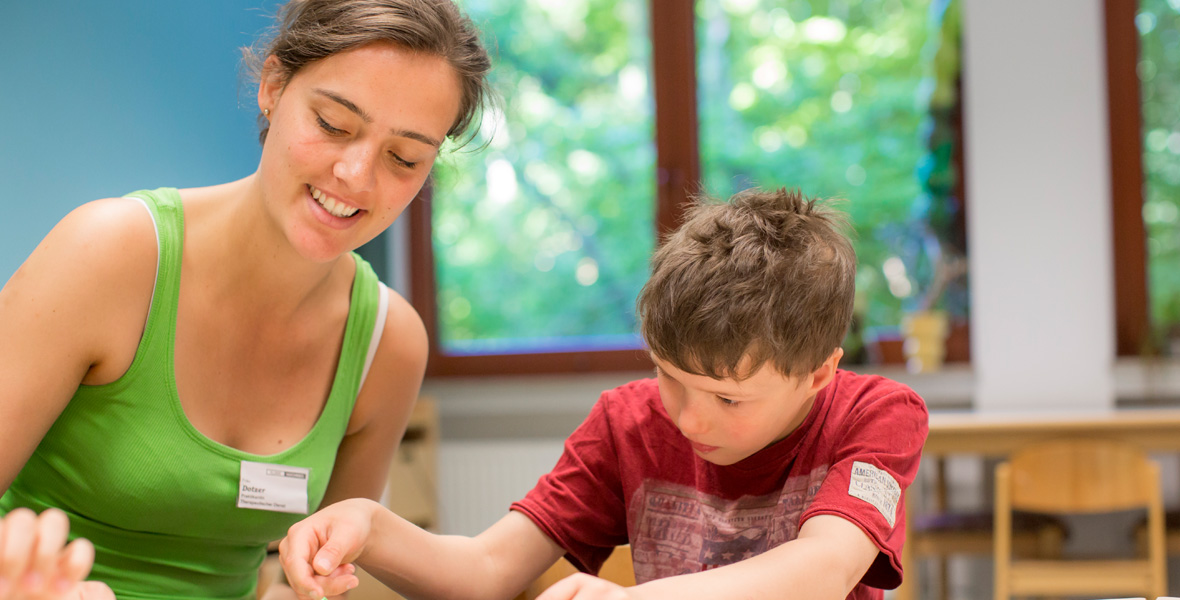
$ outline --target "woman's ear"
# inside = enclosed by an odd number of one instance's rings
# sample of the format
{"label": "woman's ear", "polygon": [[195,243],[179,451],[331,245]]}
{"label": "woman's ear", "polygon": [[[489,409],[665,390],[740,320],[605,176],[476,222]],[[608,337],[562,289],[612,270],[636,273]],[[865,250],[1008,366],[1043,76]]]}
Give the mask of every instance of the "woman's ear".
{"label": "woman's ear", "polygon": [[263,64],[259,80],[258,99],[259,111],[273,111],[285,86],[285,83],[280,63],[276,56],[270,54]]}

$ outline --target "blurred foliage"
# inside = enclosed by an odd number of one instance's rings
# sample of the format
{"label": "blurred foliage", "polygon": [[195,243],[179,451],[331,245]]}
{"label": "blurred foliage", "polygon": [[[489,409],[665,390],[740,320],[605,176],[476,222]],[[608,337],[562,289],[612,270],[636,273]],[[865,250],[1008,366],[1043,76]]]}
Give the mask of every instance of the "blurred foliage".
{"label": "blurred foliage", "polygon": [[[951,196],[956,180],[952,158],[954,130],[948,119],[956,101],[955,84],[959,70],[957,2],[918,0],[710,0],[701,3],[703,27],[698,30],[702,158],[707,191],[721,198],[746,187],[797,187],[810,196],[841,199],[855,228],[858,259],[858,318],[867,330],[897,326],[904,311],[915,307],[933,284],[936,258],[945,245],[958,201]],[[966,313],[965,294],[955,312]]]}
{"label": "blurred foliage", "polygon": [[1147,231],[1148,269],[1151,317],[1157,339],[1180,339],[1180,0],[1141,0],[1136,22],[1140,35],[1140,58],[1138,73],[1141,81],[1144,151],[1143,155],[1145,191],[1143,215]]}
{"label": "blurred foliage", "polygon": [[[502,110],[487,115],[479,140],[457,153],[444,152],[437,171],[432,203],[441,337],[448,352],[509,351],[530,343],[532,348],[636,344],[633,300],[647,276],[647,262],[654,244],[655,148],[646,3],[611,0],[459,0],[493,45],[493,81],[502,97]],[[945,190],[956,176],[930,107],[958,73],[958,14],[941,0],[877,0],[701,0],[697,3],[698,91],[703,176],[708,193],[722,198],[751,185],[799,188],[811,196],[842,198],[857,232],[859,326],[894,326],[907,303],[923,292],[920,273],[904,274],[910,289],[891,282],[882,269],[916,222],[925,232],[933,222],[940,240],[947,226]]]}
{"label": "blurred foliage", "polygon": [[633,302],[647,276],[647,262],[654,245],[655,158],[647,8],[642,3],[607,0],[461,0],[461,4],[480,27],[493,49],[493,84],[502,98],[501,109],[486,116],[480,140],[458,153],[443,153],[432,201],[441,340],[450,352],[491,352],[530,348],[619,346],[638,347]]}

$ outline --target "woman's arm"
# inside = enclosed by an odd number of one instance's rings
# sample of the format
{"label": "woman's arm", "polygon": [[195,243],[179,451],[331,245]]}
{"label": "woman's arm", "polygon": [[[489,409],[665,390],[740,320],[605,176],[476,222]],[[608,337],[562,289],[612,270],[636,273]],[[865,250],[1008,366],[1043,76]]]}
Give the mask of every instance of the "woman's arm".
{"label": "woman's arm", "polygon": [[[119,378],[131,364],[147,318],[155,275],[157,249],[151,215],[143,205],[134,200],[111,199],[92,202],[73,211],[57,224],[0,291],[0,439],[5,440],[5,450],[0,453],[0,495],[5,492],[82,383],[105,383]],[[98,582],[76,583],[87,575],[93,561],[93,548],[83,539],[65,546],[68,521],[63,512],[50,508],[37,517],[27,509],[16,509],[0,522],[0,600],[79,599],[114,600],[109,588]],[[35,593],[24,589],[30,572]]]}
{"label": "woman's arm", "polygon": [[397,294],[388,289],[389,307],[383,333],[365,382],[358,396],[345,437],[340,446],[326,494],[321,506],[328,506],[341,500],[352,498],[380,499],[384,492],[392,458],[405,432],[423,380],[428,352],[427,333],[421,320],[410,304]]}
{"label": "woman's arm", "polygon": [[5,440],[5,451],[0,453],[0,494],[6,490],[81,383],[105,383],[119,378],[131,363],[148,314],[156,267],[156,241],[151,217],[146,208],[134,200],[110,199],[90,203],[71,212],[53,229],[0,291],[0,390],[0,439]]}

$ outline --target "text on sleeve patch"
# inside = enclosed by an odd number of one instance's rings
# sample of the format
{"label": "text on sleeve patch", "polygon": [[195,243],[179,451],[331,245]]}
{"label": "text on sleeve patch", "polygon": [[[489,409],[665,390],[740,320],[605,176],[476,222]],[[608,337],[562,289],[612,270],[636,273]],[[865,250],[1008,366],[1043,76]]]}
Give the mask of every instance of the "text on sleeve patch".
{"label": "text on sleeve patch", "polygon": [[888,472],[873,465],[865,462],[855,461],[852,466],[849,488],[849,495],[865,501],[872,505],[884,516],[890,527],[895,525],[897,509],[901,494],[900,486]]}

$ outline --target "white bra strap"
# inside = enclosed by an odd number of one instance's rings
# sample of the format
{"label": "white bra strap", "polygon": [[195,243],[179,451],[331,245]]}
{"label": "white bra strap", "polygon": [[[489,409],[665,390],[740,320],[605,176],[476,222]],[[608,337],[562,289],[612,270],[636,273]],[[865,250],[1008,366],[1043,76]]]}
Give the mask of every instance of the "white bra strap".
{"label": "white bra strap", "polygon": [[384,330],[389,306],[389,289],[383,284],[378,281],[378,307],[376,319],[364,365],[358,391],[363,388],[366,379],[375,356],[382,334]]}
{"label": "white bra strap", "polygon": [[[151,308],[154,308],[154,296],[159,277],[160,269],[163,259],[162,255],[163,251],[160,240],[159,225],[157,224],[155,215],[145,200],[135,196],[125,196],[122,198],[138,201],[148,213],[152,220],[155,236],[157,243],[157,265],[155,278],[152,289],[152,293],[147,320],[150,320]],[[146,330],[146,321],[145,323],[145,332]]]}

